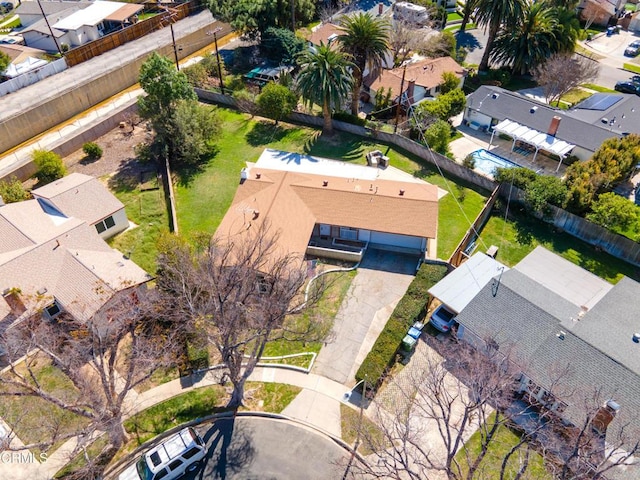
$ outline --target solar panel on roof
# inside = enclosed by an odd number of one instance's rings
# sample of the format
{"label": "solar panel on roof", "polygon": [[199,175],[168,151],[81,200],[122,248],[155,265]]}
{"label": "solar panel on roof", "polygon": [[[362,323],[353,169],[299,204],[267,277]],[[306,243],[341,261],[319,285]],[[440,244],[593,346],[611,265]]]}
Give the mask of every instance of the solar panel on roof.
{"label": "solar panel on roof", "polygon": [[583,109],[600,111],[604,111],[608,109],[623,98],[621,95],[613,95],[605,93],[596,93],[591,96],[578,104],[575,108],[578,109]]}

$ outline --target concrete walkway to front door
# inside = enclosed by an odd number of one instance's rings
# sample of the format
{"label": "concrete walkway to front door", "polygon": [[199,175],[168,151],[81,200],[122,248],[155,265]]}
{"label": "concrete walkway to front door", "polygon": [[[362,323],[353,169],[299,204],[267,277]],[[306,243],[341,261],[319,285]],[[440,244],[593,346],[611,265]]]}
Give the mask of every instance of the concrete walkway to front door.
{"label": "concrete walkway to front door", "polygon": [[417,262],[415,258],[390,252],[371,250],[366,255],[334,320],[333,340],[322,348],[316,360],[313,372],[347,385],[355,385],[355,373],[381,332],[396,305],[405,293],[413,278],[413,274]]}

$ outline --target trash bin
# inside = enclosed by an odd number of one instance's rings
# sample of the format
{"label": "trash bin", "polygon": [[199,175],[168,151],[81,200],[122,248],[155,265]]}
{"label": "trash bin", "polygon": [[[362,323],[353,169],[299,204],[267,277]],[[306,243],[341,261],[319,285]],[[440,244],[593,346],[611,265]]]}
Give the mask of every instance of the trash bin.
{"label": "trash bin", "polygon": [[593,39],[593,35],[592,33],[588,33],[587,35],[587,39],[585,40],[590,41]]}
{"label": "trash bin", "polygon": [[614,31],[614,27],[607,27],[606,34],[607,37],[609,37],[613,35]]}

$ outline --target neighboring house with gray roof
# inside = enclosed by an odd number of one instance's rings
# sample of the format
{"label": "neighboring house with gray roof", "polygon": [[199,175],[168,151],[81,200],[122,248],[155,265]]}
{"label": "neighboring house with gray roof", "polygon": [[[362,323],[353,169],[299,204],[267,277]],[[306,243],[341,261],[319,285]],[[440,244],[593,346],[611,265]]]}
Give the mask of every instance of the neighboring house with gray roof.
{"label": "neighboring house with gray roof", "polygon": [[582,160],[588,160],[605,140],[613,137],[620,138],[626,133],[640,133],[640,109],[631,104],[637,101],[640,108],[640,101],[632,95],[604,94],[610,101],[594,102],[590,108],[586,108],[587,104],[583,102],[570,110],[566,111],[553,107],[515,92],[508,91],[499,87],[484,85],[468,96],[467,103],[464,114],[464,121],[474,129],[491,131],[493,127],[507,120],[575,146],[569,153]]}
{"label": "neighboring house with gray roof", "polygon": [[37,1],[26,0],[21,2],[21,4],[16,8],[15,12],[20,18],[21,23],[23,27],[28,27],[43,19],[42,10],[44,14],[52,19],[59,18],[63,18],[69,15],[75,11],[89,6],[92,2],[80,1],[58,1],[54,0],[37,2]]}
{"label": "neighboring house with gray roof", "polygon": [[[485,285],[456,317],[459,337],[472,343],[496,345],[518,364],[522,372],[518,389],[531,399],[553,410],[577,426],[585,419],[585,403],[597,401],[596,408],[611,400],[620,408],[606,430],[606,440],[611,446],[623,438],[623,447],[632,448],[640,439],[640,345],[633,335],[640,331],[640,283],[625,277],[617,285],[612,285],[554,254],[539,247],[520,263]],[[638,467],[625,466],[615,468],[606,474],[606,478],[635,479],[640,475]]]}
{"label": "neighboring house with gray roof", "polygon": [[26,317],[38,312],[51,319],[64,311],[80,320],[88,320],[119,292],[143,285],[152,277],[121,253],[108,246],[97,232],[85,219],[66,214],[44,198],[30,200],[0,206],[0,329],[4,329]]}
{"label": "neighboring house with gray roof", "polygon": [[78,173],[73,173],[67,176],[32,191],[34,198],[45,201],[68,216],[78,218],[95,227],[100,236],[105,240],[125,230],[129,225],[124,206],[100,181],[93,177]]}

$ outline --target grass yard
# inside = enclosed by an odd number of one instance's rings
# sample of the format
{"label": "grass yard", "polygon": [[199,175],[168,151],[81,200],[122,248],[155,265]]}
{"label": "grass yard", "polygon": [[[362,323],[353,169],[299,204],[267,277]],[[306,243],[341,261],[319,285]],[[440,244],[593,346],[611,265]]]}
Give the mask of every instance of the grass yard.
{"label": "grass yard", "polygon": [[633,60],[634,63],[624,63],[623,65],[623,69],[637,74],[640,74],[640,65],[635,64],[640,62],[640,58],[638,59]]}
{"label": "grass yard", "polygon": [[[499,480],[502,461],[512,446],[518,442],[519,438],[517,434],[505,426],[501,426],[490,446],[485,458],[481,464],[479,470],[475,473],[474,478],[480,478],[490,480]],[[456,459],[459,463],[464,477],[467,475],[468,465],[467,461],[475,459],[480,452],[481,444],[480,432],[476,431],[456,455]],[[542,456],[532,450],[529,460],[529,465],[521,480],[552,480],[552,476],[545,469]],[[517,452],[510,458],[504,477],[508,479],[514,478],[518,470],[520,457]],[[467,451],[469,455],[469,460],[467,458]]]}
{"label": "grass yard", "polygon": [[583,100],[592,96],[592,93],[585,90],[581,88],[574,88],[564,95],[561,99],[564,102],[574,105]]}
{"label": "grass yard", "polygon": [[[389,443],[385,440],[384,432],[363,414],[362,419],[360,442],[358,452],[362,455],[369,455],[375,452],[377,447],[385,446]],[[360,415],[358,411],[353,409],[346,405],[341,403],[340,405],[341,421],[341,437],[348,445],[353,446],[357,437],[360,423]]]}
{"label": "grass yard", "polygon": [[589,58],[595,61],[598,61],[603,59],[607,57],[604,56],[596,53],[592,51],[585,48],[578,44],[576,44],[575,47],[575,52],[579,54]]}
{"label": "grass yard", "polygon": [[[228,399],[228,395],[224,387],[218,385],[195,389],[155,405],[135,415],[124,423],[126,430],[135,438],[126,446],[132,450],[136,447],[167,430],[192,420],[225,411],[225,405]],[[245,389],[245,404],[247,409],[254,411],[264,411],[279,413],[291,402],[300,391],[299,387],[281,384],[266,384],[255,382],[247,382]]]}
{"label": "grass yard", "polygon": [[[356,271],[351,271],[325,274],[316,281],[324,281],[324,290],[321,297],[316,304],[304,311],[299,315],[289,317],[288,321],[299,323],[298,327],[304,326],[312,320],[323,324],[323,329],[328,333],[333,325],[333,321],[356,274]],[[323,342],[309,342],[277,340],[267,343],[263,356],[272,357],[304,352],[319,352]],[[307,367],[310,360],[309,356],[295,357],[283,363]]]}
{"label": "grass yard", "polygon": [[152,275],[156,272],[157,242],[161,234],[168,231],[168,215],[162,187],[155,190],[140,190],[136,177],[136,181],[131,182],[131,177],[116,176],[109,179],[109,188],[124,205],[129,221],[135,223],[137,227],[114,237],[108,241],[110,246],[131,257],[134,262]]}
{"label": "grass yard", "polygon": [[495,210],[480,235],[479,249],[484,250],[491,245],[499,246],[498,260],[509,266],[516,264],[537,246],[541,245],[577,265],[612,283],[616,283],[625,275],[640,281],[640,271],[631,265],[594,248],[583,242],[565,233],[555,232],[552,226],[536,219],[519,213],[510,214],[510,218],[505,222],[504,217],[504,212]]}
{"label": "grass yard", "polygon": [[449,23],[455,21],[461,21],[463,17],[457,12],[451,12],[447,14],[447,22]]}
{"label": "grass yard", "polygon": [[[418,158],[369,139],[341,132],[328,139],[317,130],[302,126],[281,124],[277,127],[270,121],[259,121],[237,112],[220,108],[219,112],[224,122],[223,132],[218,142],[218,152],[201,173],[191,179],[189,183],[176,186],[176,198],[180,232],[187,235],[197,232],[214,233],[232,201],[240,178],[240,171],[247,161],[256,161],[265,147],[337,159],[364,165],[366,151],[379,149],[389,156],[392,165],[442,187],[446,182],[433,168]],[[459,211],[454,198],[447,194],[440,202],[438,254],[441,258],[448,258],[470,224]],[[480,210],[486,197],[486,192],[480,193],[468,186],[458,188],[449,180],[453,193],[462,200],[462,207],[469,219],[473,219]]]}
{"label": "grass yard", "polygon": [[616,90],[605,87],[590,83],[586,83],[581,85],[581,87],[596,91],[596,92],[607,93],[615,93],[615,91]]}
{"label": "grass yard", "polygon": [[[45,442],[52,438],[52,432],[56,431],[59,436],[74,432],[88,423],[88,420],[56,406],[51,403],[37,397],[25,396],[20,397],[0,396],[0,416],[7,424],[11,426],[19,439],[25,444]],[[71,401],[77,398],[77,391],[69,379],[47,359],[42,358],[35,361],[39,363],[34,369],[36,378],[44,390],[59,398]],[[57,443],[46,451],[51,452],[61,445]],[[5,390],[11,387],[0,385],[0,389]],[[35,450],[36,454],[41,450]]]}

